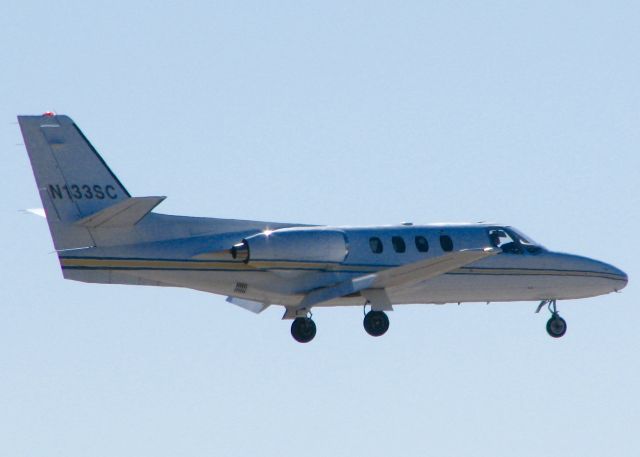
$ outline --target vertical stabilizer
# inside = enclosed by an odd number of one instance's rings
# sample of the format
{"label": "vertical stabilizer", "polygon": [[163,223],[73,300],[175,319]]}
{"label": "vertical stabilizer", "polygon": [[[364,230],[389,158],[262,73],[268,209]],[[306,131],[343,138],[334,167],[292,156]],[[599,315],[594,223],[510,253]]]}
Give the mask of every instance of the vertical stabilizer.
{"label": "vertical stabilizer", "polygon": [[75,225],[73,223],[130,198],[127,191],[69,116],[48,114],[40,116],[17,116],[55,246],[57,250],[78,248],[94,245],[88,228]]}

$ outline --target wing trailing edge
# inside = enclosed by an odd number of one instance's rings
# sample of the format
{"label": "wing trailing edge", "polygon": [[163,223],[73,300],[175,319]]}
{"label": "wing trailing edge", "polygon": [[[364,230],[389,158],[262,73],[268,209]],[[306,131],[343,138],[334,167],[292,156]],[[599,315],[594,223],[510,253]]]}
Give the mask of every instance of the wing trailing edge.
{"label": "wing trailing edge", "polygon": [[261,302],[230,296],[225,300],[228,302],[239,307],[256,314],[260,313],[270,306],[270,303]]}

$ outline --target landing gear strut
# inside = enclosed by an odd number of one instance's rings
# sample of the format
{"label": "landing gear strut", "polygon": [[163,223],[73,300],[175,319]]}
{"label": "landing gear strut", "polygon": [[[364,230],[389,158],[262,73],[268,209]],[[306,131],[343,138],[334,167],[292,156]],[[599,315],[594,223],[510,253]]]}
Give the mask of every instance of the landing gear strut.
{"label": "landing gear strut", "polygon": [[377,311],[371,310],[365,314],[363,322],[364,327],[367,333],[372,336],[376,337],[381,336],[386,333],[389,327],[389,321],[388,317],[384,311]]}
{"label": "landing gear strut", "polygon": [[291,327],[291,334],[295,340],[301,343],[307,343],[311,341],[315,337],[316,333],[316,326],[314,322],[311,317],[298,317],[293,320]]}
{"label": "landing gear strut", "polygon": [[551,318],[547,321],[546,328],[547,332],[551,337],[555,338],[559,338],[563,336],[566,332],[567,328],[567,323],[558,313],[556,305],[556,300],[543,300],[538,307],[536,313],[538,312],[546,305],[551,314]]}

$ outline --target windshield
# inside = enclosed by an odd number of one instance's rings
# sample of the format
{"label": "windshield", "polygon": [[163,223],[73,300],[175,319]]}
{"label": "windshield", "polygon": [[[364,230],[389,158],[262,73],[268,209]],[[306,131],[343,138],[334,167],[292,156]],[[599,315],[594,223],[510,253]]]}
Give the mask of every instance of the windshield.
{"label": "windshield", "polygon": [[520,242],[526,250],[530,253],[538,253],[546,250],[542,245],[536,242],[518,230],[512,227],[509,227],[508,230],[515,234]]}
{"label": "windshield", "polygon": [[511,227],[496,227],[488,230],[489,239],[492,245],[499,248],[505,253],[520,254],[526,253],[533,254],[537,254],[544,251],[544,247],[538,244],[517,230]]}

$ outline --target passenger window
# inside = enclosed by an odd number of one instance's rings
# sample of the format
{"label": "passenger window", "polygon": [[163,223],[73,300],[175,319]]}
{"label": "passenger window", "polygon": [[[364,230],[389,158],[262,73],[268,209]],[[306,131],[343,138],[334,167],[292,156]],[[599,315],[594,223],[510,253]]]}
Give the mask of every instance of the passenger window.
{"label": "passenger window", "polygon": [[371,237],[369,240],[370,247],[373,253],[374,253],[378,254],[383,252],[383,246],[382,242],[379,238],[375,237]]}
{"label": "passenger window", "polygon": [[489,238],[492,246],[500,248],[504,253],[508,253],[521,254],[523,253],[522,249],[520,245],[509,233],[504,230],[500,229],[493,229],[489,231]]}
{"label": "passenger window", "polygon": [[443,251],[448,252],[452,251],[453,249],[453,242],[450,236],[446,235],[441,235],[440,238],[440,244]]}
{"label": "passenger window", "polygon": [[394,250],[398,253],[404,253],[406,250],[406,246],[403,238],[399,236],[393,236],[392,239],[392,243]]}
{"label": "passenger window", "polygon": [[416,247],[419,252],[428,252],[429,249],[429,245],[427,239],[423,236],[416,236],[415,239],[415,243]]}

